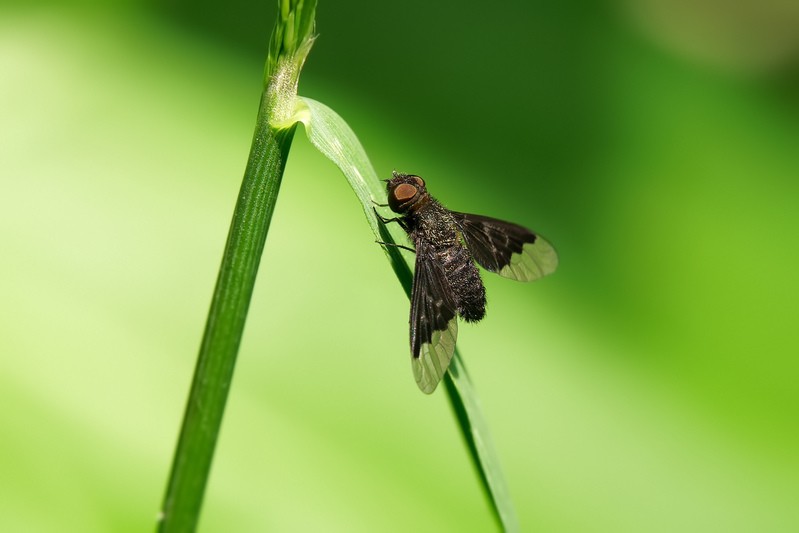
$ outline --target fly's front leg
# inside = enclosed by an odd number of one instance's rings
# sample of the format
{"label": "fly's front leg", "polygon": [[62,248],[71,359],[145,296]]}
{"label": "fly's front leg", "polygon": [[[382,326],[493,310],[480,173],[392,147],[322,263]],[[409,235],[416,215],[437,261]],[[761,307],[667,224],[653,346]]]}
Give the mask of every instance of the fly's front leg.
{"label": "fly's front leg", "polygon": [[[399,224],[406,232],[410,232],[407,224],[403,218],[399,217],[388,218],[384,217],[377,211],[376,207],[373,207],[374,212],[376,217],[385,225],[393,222]],[[390,243],[382,241],[374,241],[377,243],[386,246],[404,249],[416,254],[416,251],[410,247],[394,243]],[[389,204],[380,204],[373,200],[372,201],[376,206],[385,207]],[[385,230],[381,230],[382,234]]]}
{"label": "fly's front leg", "polygon": [[407,233],[408,228],[404,220],[400,217],[388,218],[384,217],[378,213],[377,209],[373,207],[374,212],[377,218],[384,224],[392,223],[393,222],[398,223]]}

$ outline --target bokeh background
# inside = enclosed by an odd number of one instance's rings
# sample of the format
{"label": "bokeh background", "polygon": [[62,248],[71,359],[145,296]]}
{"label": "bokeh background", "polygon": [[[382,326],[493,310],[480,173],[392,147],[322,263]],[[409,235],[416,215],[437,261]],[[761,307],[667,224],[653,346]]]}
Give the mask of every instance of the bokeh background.
{"label": "bokeh background", "polygon": [[[509,1],[496,4],[460,1],[381,3],[319,0],[317,42],[302,75],[300,92],[335,108],[358,133],[380,175],[394,169],[421,174],[445,205],[520,222],[548,236],[560,251],[558,274],[532,285],[486,276],[490,311],[483,324],[461,327],[459,343],[488,417],[524,531],[573,532],[786,532],[799,530],[799,344],[796,333],[799,316],[799,4],[787,0]],[[213,284],[252,135],[266,46],[277,8],[271,0],[70,2],[0,4],[0,509],[1,531],[144,531],[152,529],[162,496]],[[407,302],[342,175],[310,146],[298,130],[265,251],[203,514],[202,531],[492,531],[492,521],[442,391],[424,397],[413,384],[407,351]]]}

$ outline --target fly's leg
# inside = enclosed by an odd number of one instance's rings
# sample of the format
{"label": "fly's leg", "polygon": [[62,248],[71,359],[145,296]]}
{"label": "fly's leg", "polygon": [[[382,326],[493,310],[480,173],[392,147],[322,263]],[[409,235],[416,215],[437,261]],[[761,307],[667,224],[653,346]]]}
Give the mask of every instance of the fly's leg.
{"label": "fly's leg", "polygon": [[377,212],[376,208],[373,208],[375,214],[378,219],[384,224],[392,223],[393,222],[398,223],[407,233],[408,229],[406,223],[400,217],[388,218],[384,217]]}
{"label": "fly's leg", "polygon": [[[406,222],[402,218],[398,217],[388,218],[384,217],[377,211],[376,207],[372,207],[377,218],[385,225],[393,222],[398,224],[408,233],[408,227]],[[381,241],[374,241],[377,243],[382,245],[405,249],[413,253],[417,252],[413,249],[403,245]],[[373,200],[373,203],[377,206],[385,207],[389,204],[379,204]]]}
{"label": "fly's leg", "polygon": [[406,246],[394,243],[390,243],[381,241],[374,241],[377,243],[385,246],[389,246],[404,249],[413,253],[416,253],[416,250]]}

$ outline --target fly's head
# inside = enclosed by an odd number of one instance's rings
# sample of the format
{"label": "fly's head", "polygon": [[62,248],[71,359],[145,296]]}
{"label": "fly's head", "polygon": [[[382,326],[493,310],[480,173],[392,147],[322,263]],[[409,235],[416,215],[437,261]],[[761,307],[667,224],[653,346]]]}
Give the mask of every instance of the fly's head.
{"label": "fly's head", "polygon": [[404,214],[417,209],[428,201],[429,198],[424,181],[420,176],[401,174],[394,171],[393,178],[387,181],[387,191],[389,207],[395,212],[399,214]]}

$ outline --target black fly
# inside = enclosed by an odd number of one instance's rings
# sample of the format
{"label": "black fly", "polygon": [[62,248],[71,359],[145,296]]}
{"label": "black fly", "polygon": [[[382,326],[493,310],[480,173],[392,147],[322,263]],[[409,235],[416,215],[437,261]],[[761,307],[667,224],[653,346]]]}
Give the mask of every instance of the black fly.
{"label": "black fly", "polygon": [[457,314],[470,323],[484,318],[486,301],[484,286],[474,262],[486,269],[508,278],[521,281],[532,281],[553,272],[558,264],[557,254],[551,245],[542,238],[521,226],[487,217],[450,211],[444,207],[428,193],[423,179],[418,176],[395,173],[387,182],[388,206],[401,217],[389,219],[381,218],[384,223],[396,222],[406,231],[415,247],[416,263],[411,297],[410,338],[413,372],[419,388],[426,393],[432,393],[446,372],[454,352],[457,335]]}

